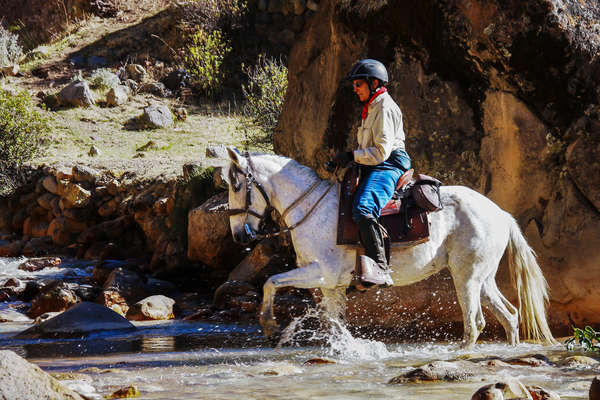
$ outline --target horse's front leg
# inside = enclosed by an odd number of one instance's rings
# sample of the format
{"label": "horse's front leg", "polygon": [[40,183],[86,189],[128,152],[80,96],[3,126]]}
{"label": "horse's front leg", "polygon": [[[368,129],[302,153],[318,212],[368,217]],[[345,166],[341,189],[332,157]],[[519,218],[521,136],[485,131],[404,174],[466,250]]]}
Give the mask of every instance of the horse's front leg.
{"label": "horse's front leg", "polygon": [[306,266],[273,276],[268,279],[263,288],[263,301],[259,321],[263,329],[265,334],[268,338],[279,332],[279,327],[275,319],[273,309],[274,296],[278,288],[290,286],[298,288],[334,288],[337,284],[337,279],[339,274],[331,273],[335,271],[325,271],[325,269],[318,261],[314,261]]}

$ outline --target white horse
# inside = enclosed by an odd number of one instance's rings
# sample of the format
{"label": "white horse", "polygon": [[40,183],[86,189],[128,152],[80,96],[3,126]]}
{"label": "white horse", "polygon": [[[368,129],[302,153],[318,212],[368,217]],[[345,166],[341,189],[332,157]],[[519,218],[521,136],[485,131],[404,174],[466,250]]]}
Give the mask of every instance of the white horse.
{"label": "white horse", "polygon": [[[532,251],[513,217],[481,194],[468,188],[459,186],[441,186],[442,210],[430,214],[430,240],[409,248],[391,248],[391,265],[394,285],[401,286],[421,281],[447,267],[452,275],[464,322],[463,347],[472,347],[485,326],[481,303],[487,307],[504,327],[509,344],[519,344],[519,313],[524,333],[532,340],[549,343],[555,343],[546,320],[545,307],[548,300],[547,283]],[[268,337],[279,331],[273,312],[274,295],[278,288],[289,286],[300,288],[320,288],[326,298],[342,297],[350,283],[356,259],[356,246],[336,245],[338,212],[338,184],[320,178],[310,169],[289,158],[273,155],[241,155],[229,147],[228,152],[231,159],[228,172],[230,219],[231,229],[235,241],[246,242],[255,237],[264,216],[271,206],[280,212],[291,234],[299,268],[270,277],[265,284],[260,320],[265,333]],[[500,260],[507,246],[511,274],[518,293],[519,311],[499,291],[495,279]]]}

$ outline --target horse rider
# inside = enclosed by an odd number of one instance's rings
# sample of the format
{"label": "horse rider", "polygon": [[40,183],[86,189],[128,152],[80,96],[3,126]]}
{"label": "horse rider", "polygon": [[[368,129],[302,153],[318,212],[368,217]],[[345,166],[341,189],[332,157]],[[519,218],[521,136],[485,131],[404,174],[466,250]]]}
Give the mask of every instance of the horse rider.
{"label": "horse rider", "polygon": [[358,227],[361,241],[367,257],[374,261],[376,268],[373,274],[365,274],[364,260],[360,260],[363,267],[355,286],[361,290],[376,285],[388,286],[393,284],[389,271],[384,242],[384,236],[378,221],[381,210],[392,197],[396,184],[403,173],[411,168],[411,160],[405,149],[405,136],[401,110],[387,91],[388,75],[386,68],[381,62],[371,59],[363,59],[356,63],[347,77],[352,83],[354,92],[363,104],[361,124],[357,133],[358,148],[352,151],[338,152],[333,160],[335,165],[342,167],[353,161],[360,166],[360,179],[358,188],[353,199],[352,216]]}

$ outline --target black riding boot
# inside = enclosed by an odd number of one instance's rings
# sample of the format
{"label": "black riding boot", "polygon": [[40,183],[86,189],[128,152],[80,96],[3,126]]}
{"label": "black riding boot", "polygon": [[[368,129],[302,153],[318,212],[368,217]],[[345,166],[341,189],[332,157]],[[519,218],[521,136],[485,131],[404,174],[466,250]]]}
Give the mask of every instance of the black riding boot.
{"label": "black riding boot", "polygon": [[384,244],[384,238],[378,223],[374,217],[369,215],[358,220],[357,223],[359,229],[361,241],[365,250],[366,256],[360,256],[360,263],[361,269],[360,274],[360,280],[366,285],[372,284],[386,286],[393,284],[387,262]]}

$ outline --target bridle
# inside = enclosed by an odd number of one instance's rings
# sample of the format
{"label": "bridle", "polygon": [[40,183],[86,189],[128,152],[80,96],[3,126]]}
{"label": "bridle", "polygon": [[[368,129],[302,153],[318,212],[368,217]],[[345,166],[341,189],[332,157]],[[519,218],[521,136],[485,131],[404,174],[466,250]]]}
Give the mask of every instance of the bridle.
{"label": "bridle", "polygon": [[[245,152],[244,156],[248,162],[248,166],[244,172],[234,163],[229,170],[230,184],[234,192],[239,192],[241,188],[241,182],[237,181],[236,173],[243,174],[246,182],[246,190],[245,207],[237,209],[229,209],[229,216],[243,214],[245,215],[244,226],[244,231],[251,241],[264,239],[280,235],[291,231],[303,223],[334,185],[330,184],[328,188],[302,218],[294,224],[278,230],[269,230],[267,226],[276,224],[272,218],[272,211],[276,209],[272,205],[265,189],[256,179],[251,171],[252,164],[249,152]],[[252,185],[257,188],[265,201],[266,207],[262,214],[252,209]],[[281,219],[285,226],[285,216],[305,198],[317,188],[321,181],[317,180],[313,185],[281,213]],[[248,223],[248,216],[251,215],[259,219],[259,230],[257,233]]]}

